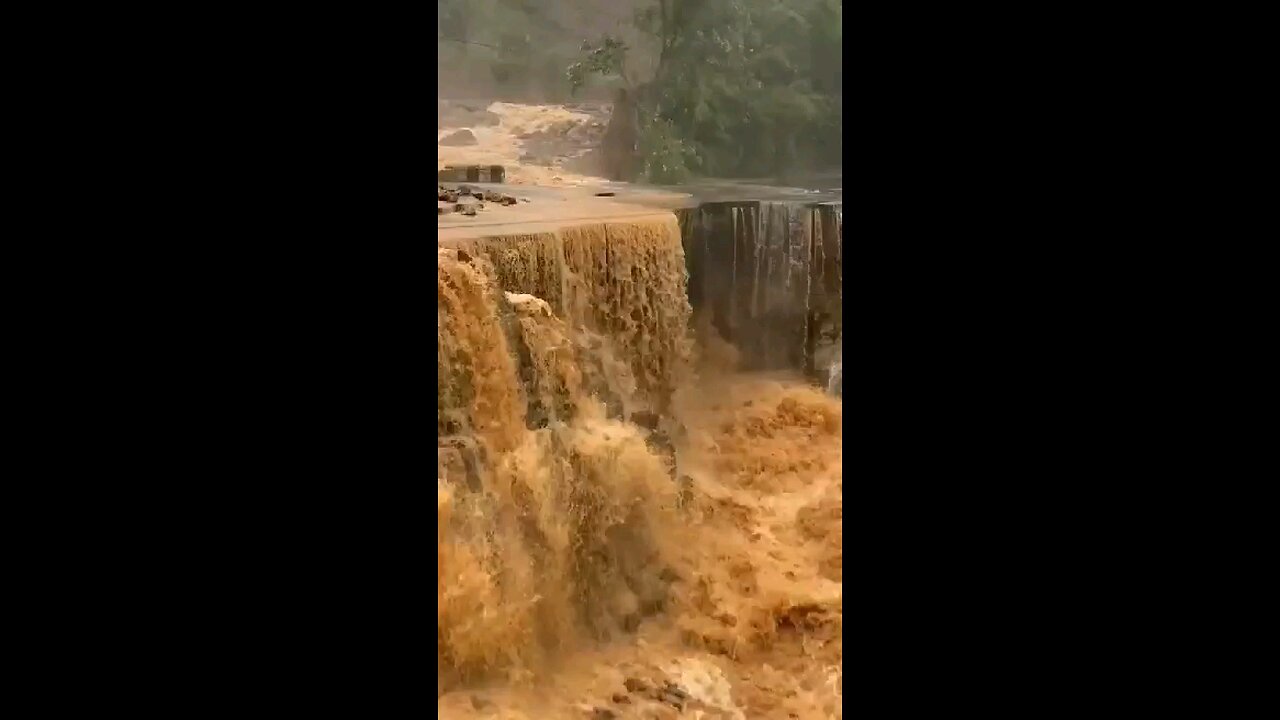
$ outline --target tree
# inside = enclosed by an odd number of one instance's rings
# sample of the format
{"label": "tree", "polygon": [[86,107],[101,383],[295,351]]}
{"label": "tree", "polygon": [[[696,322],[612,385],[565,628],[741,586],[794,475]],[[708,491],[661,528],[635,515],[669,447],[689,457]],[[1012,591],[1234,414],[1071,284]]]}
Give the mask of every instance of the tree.
{"label": "tree", "polygon": [[635,26],[649,37],[649,51],[656,59],[646,81],[638,79],[636,51],[611,35],[584,45],[584,58],[570,67],[568,77],[575,89],[591,74],[615,77],[635,91],[642,109],[641,151],[647,180],[676,183],[691,173],[715,176],[786,176],[789,172],[839,160],[841,125],[841,0],[652,0],[635,14]]}

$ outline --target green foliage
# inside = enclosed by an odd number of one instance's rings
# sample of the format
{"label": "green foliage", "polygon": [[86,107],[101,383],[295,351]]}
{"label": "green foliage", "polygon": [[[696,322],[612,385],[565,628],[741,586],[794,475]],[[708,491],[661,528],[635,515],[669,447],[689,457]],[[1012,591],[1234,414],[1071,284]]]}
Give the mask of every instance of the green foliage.
{"label": "green foliage", "polygon": [[[650,83],[640,86],[640,116],[645,119],[640,148],[649,179],[694,173],[715,176],[783,176],[796,169],[840,163],[842,69],[841,0],[653,0],[635,13],[636,28],[654,37],[658,65]],[[606,37],[598,43],[584,45],[586,57],[570,69],[570,77],[580,82],[587,74],[623,74],[629,48]]]}
{"label": "green foliage", "polygon": [[625,78],[623,64],[628,47],[619,39],[607,35],[595,44],[585,40],[581,49],[585,55],[583,59],[569,66],[566,75],[572,92],[579,90],[587,81],[589,75],[596,74],[605,76],[614,75]]}
{"label": "green foliage", "polygon": [[674,125],[669,121],[662,118],[655,118],[642,127],[639,140],[639,148],[642,160],[641,177],[649,182],[659,184],[679,184],[688,180],[691,174],[690,167],[697,165],[697,158],[693,148],[680,137]]}

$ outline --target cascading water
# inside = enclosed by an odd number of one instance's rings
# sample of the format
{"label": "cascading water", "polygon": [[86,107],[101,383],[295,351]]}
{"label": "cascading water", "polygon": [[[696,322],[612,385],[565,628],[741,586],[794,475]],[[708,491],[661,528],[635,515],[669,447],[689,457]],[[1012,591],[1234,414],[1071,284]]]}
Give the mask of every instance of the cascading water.
{"label": "cascading water", "polygon": [[811,203],[790,201],[732,201],[707,203],[683,213],[684,242],[690,270],[690,297],[695,311],[708,311],[718,332],[741,351],[747,369],[798,368],[811,377],[824,379],[832,351],[839,341],[842,323],[842,202]]}
{"label": "cascading water", "polygon": [[839,397],[842,397],[842,344],[837,350],[828,372],[827,390],[829,394]]}
{"label": "cascading water", "polygon": [[678,234],[673,217],[667,222],[630,225],[610,231],[598,224],[545,235],[472,242],[438,251],[438,322],[439,646],[442,689],[500,670],[527,673],[550,647],[572,641],[584,631],[602,637],[637,620],[636,613],[663,602],[657,567],[652,565],[652,527],[674,504],[675,490],[664,458],[650,449],[638,427],[622,420],[640,411],[667,406],[686,356],[688,315]]}
{"label": "cascading water", "polygon": [[[685,248],[676,216],[657,215],[641,220],[579,224],[545,231],[441,242],[438,252],[438,705],[440,717],[664,717],[677,708],[711,718],[828,718],[841,716],[841,403],[804,382],[736,373],[714,349],[715,333],[693,342]],[[733,258],[730,306],[774,321],[754,336],[734,325],[752,368],[799,354],[812,365],[825,347],[816,341],[833,287],[825,269],[812,270],[815,251],[826,269],[829,250],[839,256],[838,228],[820,211],[805,215],[776,208],[729,215],[742,238],[761,238]],[[692,294],[715,305],[725,290],[712,276]],[[836,240],[805,245],[797,226],[812,238],[834,226]],[[689,263],[715,264],[717,252],[699,252]],[[808,320],[797,332],[792,314],[798,307]]]}

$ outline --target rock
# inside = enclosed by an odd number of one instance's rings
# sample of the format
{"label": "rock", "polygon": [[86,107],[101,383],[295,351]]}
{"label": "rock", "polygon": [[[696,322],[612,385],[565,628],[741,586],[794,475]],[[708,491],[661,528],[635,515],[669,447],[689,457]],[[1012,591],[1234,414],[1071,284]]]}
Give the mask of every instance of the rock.
{"label": "rock", "polygon": [[626,678],[624,685],[628,691],[628,692],[637,693],[646,691],[649,687],[647,683],[640,679],[636,678]]}
{"label": "rock", "polygon": [[477,695],[471,695],[471,703],[474,709],[478,711],[482,711],[493,708],[494,704],[489,700],[482,698]]}
{"label": "rock", "polygon": [[598,707],[594,708],[591,716],[593,720],[613,720],[617,717],[617,713],[611,709],[605,708]]}
{"label": "rock", "polygon": [[612,701],[617,704],[630,704],[631,701],[628,695],[621,693],[614,693],[611,698]]}
{"label": "rock", "polygon": [[693,481],[691,477],[687,475],[681,475],[678,480],[677,507],[683,508],[688,506],[692,502],[693,496]]}
{"label": "rock", "polygon": [[689,693],[682,688],[670,682],[666,682],[661,690],[656,695],[656,699],[673,707],[680,711],[683,711],[689,699]]}
{"label": "rock", "polygon": [[438,145],[451,146],[465,146],[478,144],[478,141],[471,130],[464,128],[448,135],[438,141]]}
{"label": "rock", "polygon": [[457,255],[459,262],[468,262],[471,260],[471,256],[464,250],[460,249],[457,251]]}
{"label": "rock", "polygon": [[663,459],[673,480],[677,479],[675,473],[677,460],[675,447],[666,433],[660,430],[651,430],[645,439],[646,445]]}
{"label": "rock", "polygon": [[684,710],[687,699],[673,693],[664,691],[658,694],[658,700],[675,708],[680,711]]}
{"label": "rock", "polygon": [[448,475],[456,478],[465,479],[465,485],[471,492],[481,492],[481,468],[484,462],[483,449],[478,446],[474,438],[467,436],[452,435],[439,439],[438,444],[438,463]]}
{"label": "rock", "polygon": [[660,419],[659,415],[651,411],[643,410],[632,413],[631,418],[631,422],[639,426],[653,431],[657,426]]}

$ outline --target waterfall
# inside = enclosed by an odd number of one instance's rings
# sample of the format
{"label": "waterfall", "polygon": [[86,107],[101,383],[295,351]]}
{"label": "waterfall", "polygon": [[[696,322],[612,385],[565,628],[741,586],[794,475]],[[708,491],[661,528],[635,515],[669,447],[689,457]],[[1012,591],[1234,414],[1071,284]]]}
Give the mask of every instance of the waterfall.
{"label": "waterfall", "polygon": [[683,211],[684,243],[689,265],[689,294],[694,311],[709,313],[719,335],[739,349],[746,369],[796,369],[821,381],[840,336],[842,321],[842,203],[822,203],[754,201],[708,202],[693,210]]}

